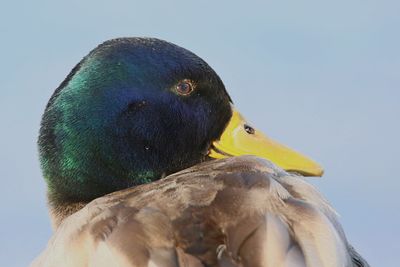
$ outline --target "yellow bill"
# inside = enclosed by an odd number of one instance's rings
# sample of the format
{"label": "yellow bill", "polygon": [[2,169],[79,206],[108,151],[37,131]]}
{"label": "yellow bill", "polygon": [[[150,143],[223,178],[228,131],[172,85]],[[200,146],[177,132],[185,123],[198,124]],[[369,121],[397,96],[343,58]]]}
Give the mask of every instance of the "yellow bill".
{"label": "yellow bill", "polygon": [[313,160],[271,139],[261,132],[248,125],[246,121],[236,109],[232,106],[233,114],[230,121],[222,135],[220,140],[214,142],[211,150],[209,156],[217,159],[243,155],[253,155],[265,158],[285,170],[299,173],[306,176],[323,176],[323,168]]}

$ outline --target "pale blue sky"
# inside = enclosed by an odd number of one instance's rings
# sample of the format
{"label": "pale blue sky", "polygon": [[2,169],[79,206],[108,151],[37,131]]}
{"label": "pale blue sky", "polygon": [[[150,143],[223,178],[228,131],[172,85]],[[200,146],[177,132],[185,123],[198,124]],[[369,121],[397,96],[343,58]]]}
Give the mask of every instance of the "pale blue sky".
{"label": "pale blue sky", "polygon": [[398,195],[400,188],[400,177],[398,171],[400,144],[400,33],[400,5],[398,1],[381,0],[293,1],[282,0],[266,1],[184,1],[104,1],[71,1],[5,1],[0,4],[0,121],[0,167],[3,184],[0,196],[1,221],[0,266],[26,266],[44,247],[51,233],[46,206],[45,185],[41,177],[37,156],[36,141],[41,114],[50,95],[78,61],[100,42],[110,38],[125,36],[149,36],[162,38],[180,45],[196,53],[204,59],[220,74],[234,101],[248,119],[271,136],[319,161],[326,168],[326,175],[315,183],[339,212],[349,240],[374,266],[398,267],[396,258],[400,248],[400,203]]}

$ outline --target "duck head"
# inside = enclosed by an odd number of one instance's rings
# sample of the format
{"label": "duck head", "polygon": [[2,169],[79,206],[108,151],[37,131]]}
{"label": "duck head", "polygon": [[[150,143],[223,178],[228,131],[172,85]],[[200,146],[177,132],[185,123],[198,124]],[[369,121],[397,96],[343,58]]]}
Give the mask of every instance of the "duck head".
{"label": "duck head", "polygon": [[56,202],[88,201],[111,192],[156,180],[164,176],[212,158],[220,158],[248,154],[256,155],[270,160],[286,170],[295,171],[306,175],[317,176],[323,174],[320,166],[306,157],[269,139],[259,131],[247,124],[243,117],[235,109],[222,81],[207,63],[191,52],[173,44],[158,39],[138,38],[122,38],[108,41],[100,45],[92,51],[76,66],[57,89],[49,101],[42,119],[39,140],[40,159],[44,175],[48,185],[48,193],[51,201]]}

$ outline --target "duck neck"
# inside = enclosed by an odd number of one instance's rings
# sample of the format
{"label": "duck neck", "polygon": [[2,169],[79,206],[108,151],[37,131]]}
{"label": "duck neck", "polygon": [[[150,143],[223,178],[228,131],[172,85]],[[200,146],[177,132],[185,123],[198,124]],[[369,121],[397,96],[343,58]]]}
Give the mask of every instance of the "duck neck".
{"label": "duck neck", "polygon": [[54,203],[49,197],[49,212],[51,220],[51,223],[53,230],[56,230],[62,222],[65,219],[74,213],[78,211],[88,204],[88,202],[81,201],[77,202],[68,202]]}
{"label": "duck neck", "polygon": [[[50,215],[53,229],[57,229],[60,224],[68,217],[78,211],[84,207],[90,202],[98,198],[106,195],[113,192],[121,190],[127,188],[136,186],[142,184],[148,183],[154,180],[163,179],[166,175],[166,173],[162,173],[161,175],[153,176],[149,176],[150,172],[146,172],[147,176],[140,172],[132,175],[136,178],[131,179],[132,182],[128,184],[124,184],[123,187],[114,188],[110,187],[109,191],[95,191],[96,186],[95,185],[91,187],[92,190],[86,192],[87,198],[81,198],[77,195],[71,195],[69,190],[65,190],[65,186],[60,186],[60,184],[49,184],[47,196],[48,200],[49,210]],[[77,188],[82,187],[80,184],[73,183]],[[77,181],[74,179],[70,179],[71,182]],[[154,175],[153,171],[150,173]],[[51,181],[56,179],[50,179]]]}

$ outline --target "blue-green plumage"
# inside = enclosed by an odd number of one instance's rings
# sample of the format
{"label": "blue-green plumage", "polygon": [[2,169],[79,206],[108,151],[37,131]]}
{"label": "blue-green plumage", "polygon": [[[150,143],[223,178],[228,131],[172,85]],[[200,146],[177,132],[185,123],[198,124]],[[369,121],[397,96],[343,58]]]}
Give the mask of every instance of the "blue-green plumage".
{"label": "blue-green plumage", "polygon": [[[163,175],[177,171],[205,160],[210,143],[220,136],[231,115],[230,99],[219,77],[205,62],[192,53],[178,46],[156,39],[134,38],[124,38],[108,41],[96,48],[76,66],[50,99],[43,117],[39,140],[40,155],[45,178],[49,187],[49,197],[51,202],[64,202],[87,201],[110,192],[159,179]],[[189,95],[182,95],[176,92],[176,86],[182,81],[190,80],[195,90]]]}

